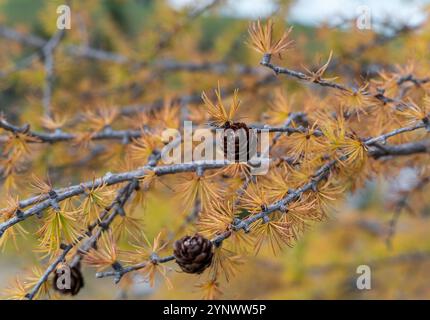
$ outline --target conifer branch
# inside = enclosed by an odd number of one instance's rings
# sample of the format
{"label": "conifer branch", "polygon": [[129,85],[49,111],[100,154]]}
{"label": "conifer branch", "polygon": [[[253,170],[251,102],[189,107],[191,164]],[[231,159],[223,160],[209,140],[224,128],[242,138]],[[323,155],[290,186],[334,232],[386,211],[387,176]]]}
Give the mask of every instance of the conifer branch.
{"label": "conifer branch", "polygon": [[[251,224],[269,215],[274,212],[279,210],[287,214],[287,206],[306,192],[315,189],[320,181],[327,177],[330,171],[336,164],[338,160],[332,160],[316,171],[313,179],[312,179],[301,187],[290,191],[287,196],[280,200],[265,207],[265,209],[244,219],[240,219],[236,218],[232,223],[229,229],[212,239],[211,242],[216,246],[221,246],[222,243],[231,236],[232,232],[238,232],[242,230],[249,233]],[[159,264],[168,262],[175,259],[174,255],[170,255],[163,258],[158,257],[154,259],[116,270],[96,273],[96,277],[99,278],[114,276],[116,284],[120,281],[121,277],[130,272],[137,271],[145,267],[149,263]]]}
{"label": "conifer branch", "polygon": [[[63,246],[63,252],[47,268],[42,276],[37,283],[27,295],[28,300],[32,300],[42,285],[47,281],[50,274],[55,271],[57,265],[66,259],[68,252],[87,236],[89,237],[79,248],[76,255],[73,258],[69,266],[73,268],[79,264],[83,254],[87,253],[92,248],[93,248],[102,234],[102,232],[108,229],[115,218],[124,211],[124,206],[135,190],[139,187],[139,183],[137,179],[133,179],[118,191],[116,196],[109,206],[104,209],[100,214],[98,219],[88,226],[87,232],[79,237],[75,242]],[[159,152],[155,152],[148,163],[148,167],[154,167],[161,157]],[[92,232],[97,225],[99,227],[93,235]],[[107,216],[112,209],[114,211],[108,216]]]}
{"label": "conifer branch", "polygon": [[[403,65],[393,64],[406,58],[407,50],[400,50],[395,58],[381,55],[371,49],[397,38],[408,49],[411,43],[425,43],[426,37],[421,32],[413,33],[412,41],[400,37],[424,26],[427,21],[415,27],[383,20],[381,26],[390,33],[368,33],[369,41],[350,38],[351,50],[336,41],[350,35],[324,32],[333,48],[345,48],[334,58],[331,50],[326,62],[316,68],[295,69],[276,64],[276,57],[283,59],[293,47],[292,26],[280,34],[275,32],[273,20],[250,22],[248,44],[261,55],[260,65],[248,65],[248,56],[242,54],[242,22],[228,22],[228,28],[218,28],[214,21],[197,21],[206,30],[193,40],[197,28],[187,28],[191,23],[224,0],[210,0],[190,9],[176,11],[168,5],[123,7],[108,5],[99,17],[116,20],[100,25],[94,34],[92,18],[97,6],[92,6],[87,13],[75,12],[79,28],[55,31],[48,39],[35,29],[26,33],[0,25],[0,37],[15,45],[0,55],[1,60],[12,58],[0,72],[0,78],[4,78],[5,111],[0,112],[0,179],[2,183],[4,208],[0,208],[0,246],[17,245],[30,224],[39,243],[34,252],[44,252],[48,258],[23,278],[17,277],[5,292],[9,298],[32,300],[50,294],[49,280],[60,294],[76,295],[85,284],[80,265],[97,267],[96,278],[112,277],[115,283],[137,271],[152,287],[159,275],[171,286],[165,263],[174,262],[187,274],[200,274],[209,267],[208,280],[198,285],[208,298],[215,298],[220,291],[218,282],[223,275],[227,282],[240,262],[239,252],[254,246],[256,253],[266,245],[275,253],[285,245],[293,246],[310,225],[327,217],[336,202],[363,185],[373,175],[390,175],[390,166],[413,168],[398,175],[407,182],[398,186],[387,238],[389,246],[403,209],[417,210],[421,204],[408,198],[416,193],[425,197],[429,181],[427,161],[430,146],[430,98],[427,93],[430,81],[424,61],[411,59]],[[174,200],[171,210],[178,211],[179,205],[190,209],[184,217],[169,217],[169,225],[179,225],[165,233],[159,232],[150,243],[143,224],[146,195],[152,208],[153,192]],[[203,151],[206,158],[212,159],[207,147],[219,147],[219,134],[244,130],[248,142],[233,137],[235,151],[246,149],[247,162],[221,160],[192,161],[187,158]],[[126,20],[130,9],[164,19],[162,26],[145,26],[144,33],[135,34],[137,29]],[[57,280],[62,264],[71,268],[71,288],[61,288]],[[33,175],[29,193],[23,189],[30,166],[32,171],[49,171],[48,182]],[[271,93],[271,88],[290,78],[304,85]],[[42,129],[25,119],[35,118],[33,105],[43,108]],[[197,127],[218,140],[198,144]],[[366,221],[358,225],[379,234],[385,230],[376,223]],[[301,66],[306,60],[306,47],[291,60]],[[219,75],[217,91],[208,90],[207,84],[214,75]],[[225,158],[229,158],[228,138],[221,140]],[[318,90],[318,97],[304,90],[309,85]],[[261,165],[266,174],[258,177],[254,171]],[[166,135],[177,134],[181,137],[167,142]],[[187,131],[186,120],[194,122],[191,133]],[[215,51],[205,44],[217,39]],[[61,184],[70,174],[75,174],[69,184]],[[91,169],[96,171],[91,180],[85,176]],[[224,54],[220,59],[210,59],[216,52]],[[354,59],[369,50],[366,59]],[[186,234],[192,228],[198,230],[194,236]],[[174,163],[169,162],[172,142]],[[123,169],[105,168],[114,163]],[[121,288],[132,285],[129,277]],[[364,80],[355,86],[353,81],[359,77]],[[262,101],[254,98],[263,90]],[[427,259],[427,253],[412,258]],[[73,59],[84,64],[76,68]],[[64,7],[66,20],[70,7]],[[191,33],[179,37],[185,29]],[[88,147],[83,154],[78,147]],[[369,63],[371,53],[376,59]]]}
{"label": "conifer branch", "polygon": [[[149,170],[154,172],[158,176],[186,172],[195,172],[198,170],[206,170],[223,168],[231,163],[226,160],[221,161],[197,161],[189,163],[150,167],[145,166],[135,170],[116,174],[108,173],[103,177],[68,187],[54,190],[57,195],[56,202],[60,202],[66,199],[83,194],[86,189],[96,188],[102,185],[110,186],[135,179],[139,179],[145,176]],[[32,205],[32,207],[24,211],[20,211],[20,214],[0,224],[0,237],[9,228],[23,220],[34,215],[39,214],[44,210],[52,206],[52,202],[47,195],[43,195],[26,199],[19,202],[20,210]],[[408,155],[418,153],[428,152],[428,141],[414,142],[401,145],[384,145],[378,144],[375,149],[369,148],[369,155],[375,158],[379,158],[383,156],[389,156]],[[412,127],[407,127],[396,129],[380,136],[363,141],[365,145],[371,147],[377,142],[399,134],[423,128],[425,124],[418,124]]]}
{"label": "conifer branch", "polygon": [[375,144],[374,143],[375,147],[369,148],[369,153],[373,158],[377,159],[382,157],[403,156],[412,155],[410,154],[429,153],[430,151],[430,139],[424,140],[395,145],[396,144]]}
{"label": "conifer branch", "polygon": [[[271,54],[264,54],[264,55],[260,62],[261,65],[270,69],[277,75],[280,74],[284,74],[291,77],[302,81],[316,84],[323,87],[327,87],[335,89],[340,91],[347,92],[353,92],[356,90],[353,88],[333,81],[322,79],[310,79],[309,76],[302,72],[293,70],[285,67],[281,67],[277,65],[271,63]],[[401,101],[386,96],[382,93],[379,93],[372,95],[369,93],[364,93],[367,95],[372,96],[385,104],[388,103],[401,103]]]}
{"label": "conifer branch", "polygon": [[[282,199],[266,206],[262,211],[251,215],[243,219],[235,218],[229,229],[212,239],[211,240],[214,245],[219,246],[227,239],[231,236],[232,232],[238,232],[242,229],[245,233],[250,232],[250,228],[252,224],[261,219],[264,221],[270,214],[279,211],[288,214],[288,205],[301,197],[305,193],[309,191],[313,191],[318,189],[318,184],[322,181],[327,178],[331,171],[339,162],[347,159],[346,154],[338,159],[329,161],[318,169],[310,180],[299,188],[293,190],[289,190],[288,194]],[[149,263],[159,264],[171,261],[176,258],[172,255],[161,258],[151,259],[151,261],[146,261],[130,266],[116,270],[104,272],[100,272],[96,274],[97,278],[111,277],[111,276],[115,277],[115,283],[118,283],[123,276],[127,273],[137,271],[143,268]],[[397,129],[369,140],[363,143],[370,146],[381,140],[384,137],[391,137],[406,132],[416,130],[423,127],[420,125],[416,125],[413,130],[409,127]],[[417,149],[410,148],[411,153],[415,153]]]}
{"label": "conifer branch", "polygon": [[66,256],[70,251],[73,247],[72,245],[66,245],[68,246],[64,247],[62,252],[47,268],[44,272],[43,274],[38,281],[26,296],[27,299],[32,300],[36,295],[40,289],[43,284],[47,281],[51,273],[55,272],[56,268],[60,263],[64,261]]}
{"label": "conifer branch", "polygon": [[44,116],[48,117],[52,117],[51,102],[52,90],[54,78],[54,51],[59,44],[65,33],[64,29],[63,29],[56,32],[48,42],[43,46],[42,51],[42,56],[44,64],[45,78],[43,90],[43,96],[42,103],[44,111]]}
{"label": "conifer branch", "polygon": [[[6,120],[0,118],[0,128],[5,130],[14,134],[20,133],[36,139],[27,142],[30,143],[47,143],[52,144],[62,142],[71,142],[76,141],[80,138],[79,134],[68,133],[60,130],[53,132],[40,132],[31,130],[28,124],[20,127],[12,124]],[[91,135],[90,140],[96,141],[103,140],[109,140],[123,142],[134,138],[138,138],[142,136],[142,130],[114,130],[110,128],[106,128],[106,129],[96,132]],[[289,126],[275,127],[264,125],[265,126],[252,125],[249,127],[257,131],[266,130],[269,132],[274,132],[290,134],[299,132],[303,133],[307,130],[302,127],[293,127]],[[318,131],[314,134],[319,135],[322,133]]]}
{"label": "conifer branch", "polygon": [[[196,162],[155,167],[145,166],[135,170],[116,174],[109,173],[102,177],[76,185],[64,188],[54,190],[57,194],[57,201],[60,202],[66,199],[80,195],[84,193],[86,189],[96,188],[104,185],[109,186],[137,179],[143,178],[149,171],[153,171],[158,176],[166,175],[184,172],[194,172],[200,168],[205,170],[222,168],[228,165],[229,161],[196,161]],[[52,203],[46,194],[43,196],[38,196],[27,199],[20,202],[20,208],[24,208],[33,205],[31,208],[21,212],[19,216],[18,215],[0,224],[0,236],[9,228],[23,220],[40,213],[47,208],[52,207]]]}
{"label": "conifer branch", "polygon": [[[10,123],[4,119],[0,119],[0,128],[15,134],[20,133],[24,134],[37,139],[34,141],[29,141],[29,143],[50,143],[50,144],[59,142],[76,141],[79,137],[79,135],[71,133],[67,133],[62,131],[48,132],[39,132],[30,130],[30,126],[28,124],[21,127],[14,125]],[[142,134],[141,130],[114,130],[110,128],[107,128],[103,130],[95,133],[91,135],[91,140],[101,140],[126,141],[133,138],[139,138]]]}

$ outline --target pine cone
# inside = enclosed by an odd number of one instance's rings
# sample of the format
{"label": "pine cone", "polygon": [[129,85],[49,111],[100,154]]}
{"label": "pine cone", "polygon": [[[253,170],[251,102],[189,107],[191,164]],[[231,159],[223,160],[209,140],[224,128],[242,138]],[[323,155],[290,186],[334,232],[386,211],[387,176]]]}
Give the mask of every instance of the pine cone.
{"label": "pine cone", "polygon": [[80,269],[80,265],[76,266],[78,267],[70,267],[70,288],[64,288],[65,286],[65,279],[63,278],[60,280],[61,286],[59,287],[58,281],[60,277],[64,277],[65,273],[57,272],[57,270],[56,269],[55,274],[53,280],[53,287],[54,289],[62,294],[67,295],[69,294],[73,296],[79,293],[80,289],[84,287],[84,281],[83,276]]}
{"label": "pine cone", "polygon": [[203,272],[211,263],[213,255],[212,249],[212,245],[211,241],[197,234],[193,236],[186,236],[176,241],[173,246],[174,248],[174,255],[177,263],[185,273],[194,273],[199,274]]}
{"label": "pine cone", "polygon": [[[224,155],[228,160],[233,160],[233,154],[229,157],[228,152],[234,151],[234,162],[244,161],[248,161],[255,155],[256,151],[256,146],[257,138],[255,132],[249,129],[245,123],[238,122],[234,123],[226,122],[222,128],[226,130],[230,129],[234,131],[234,136],[230,137],[226,133],[223,138],[223,147]],[[240,134],[244,134],[241,141],[240,137],[239,139]],[[230,151],[228,147],[229,141],[231,144]],[[246,135],[246,143],[243,143],[245,137]]]}

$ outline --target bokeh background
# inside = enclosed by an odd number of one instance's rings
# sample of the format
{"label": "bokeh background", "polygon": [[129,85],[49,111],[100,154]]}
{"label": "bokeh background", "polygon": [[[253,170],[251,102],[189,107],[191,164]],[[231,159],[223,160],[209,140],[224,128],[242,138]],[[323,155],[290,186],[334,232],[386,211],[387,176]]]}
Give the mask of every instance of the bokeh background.
{"label": "bokeh background", "polygon": [[[55,85],[51,104],[56,112],[71,116],[79,110],[97,105],[127,106],[145,104],[170,95],[194,94],[214,87],[219,79],[224,86],[250,87],[242,95],[244,107],[242,116],[252,118],[261,114],[266,108],[273,87],[251,85],[261,77],[267,75],[268,71],[258,67],[259,56],[246,45],[248,23],[258,18],[273,17],[279,32],[288,25],[293,25],[296,48],[281,62],[297,68],[313,64],[332,50],[337,60],[330,72],[335,75],[339,72],[351,74],[351,78],[364,76],[388,65],[405,65],[411,60],[424,61],[429,59],[430,27],[427,22],[427,1],[342,1],[338,0],[322,1],[311,0],[285,1],[222,1],[191,20],[187,20],[189,13],[206,5],[211,1],[157,0],[72,1],[72,26],[55,57]],[[396,214],[393,202],[413,185],[415,171],[398,172],[384,182],[370,180],[365,187],[349,195],[346,201],[337,204],[328,221],[314,225],[293,248],[286,248],[276,256],[264,249],[258,256],[248,255],[236,276],[228,283],[222,283],[223,299],[430,299],[430,195],[428,189],[410,197],[410,207]],[[41,96],[44,74],[43,65],[37,59],[28,66],[15,68],[36,49],[5,36],[4,29],[0,39],[0,109],[14,123],[30,123],[34,129],[40,128]],[[138,279],[133,282],[114,285],[112,279],[95,279],[93,269],[84,269],[86,285],[79,297],[85,299],[135,298],[140,299],[186,299],[199,298],[201,294],[195,285],[200,280],[178,273],[173,265],[169,273],[175,288],[169,291],[161,281],[153,288]],[[84,166],[75,167],[72,163],[89,155],[94,150],[69,152],[49,146],[34,149],[35,159],[26,169],[43,177],[48,169],[55,187],[88,179],[93,173],[97,176],[109,171],[112,156],[119,148],[89,159]],[[64,2],[51,0],[0,0],[0,26],[48,39],[56,32],[56,7]],[[40,256],[33,250],[38,238],[31,232],[23,239],[18,239],[18,252],[11,243],[0,253],[0,288],[5,288],[14,275],[39,262]],[[171,231],[180,226],[183,219],[165,192],[150,193],[144,216],[146,233],[150,239],[162,229]],[[126,64],[69,55],[70,45],[88,46],[147,63],[151,68],[132,69]],[[166,72],[157,71],[157,63],[159,61],[218,62],[225,66],[215,72],[205,70],[192,72],[185,70]],[[372,290],[358,290],[355,284],[358,265],[370,265],[372,272]],[[360,5],[368,5],[372,14],[372,30],[358,30],[353,20]],[[292,80],[280,79],[275,85],[284,87],[288,94],[306,95],[308,88]],[[238,66],[256,66],[257,72],[250,74],[240,74]],[[419,26],[420,32],[395,33],[405,26],[412,28]],[[162,35],[169,35],[167,45],[155,49]],[[379,45],[367,45],[380,38],[388,40]],[[27,182],[22,178],[17,183],[24,191]],[[28,221],[25,226],[31,231],[33,222]],[[398,219],[394,233],[392,225]]]}

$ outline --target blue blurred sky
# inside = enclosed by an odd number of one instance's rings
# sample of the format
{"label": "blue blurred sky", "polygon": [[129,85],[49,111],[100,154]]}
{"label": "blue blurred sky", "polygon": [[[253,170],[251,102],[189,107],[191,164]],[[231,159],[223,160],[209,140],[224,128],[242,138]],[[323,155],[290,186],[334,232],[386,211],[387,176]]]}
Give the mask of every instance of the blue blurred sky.
{"label": "blue blurred sky", "polygon": [[[344,0],[296,0],[293,6],[288,20],[308,24],[317,24],[326,21],[333,23],[337,22],[339,17],[352,17],[357,15],[357,8],[363,5],[369,6],[371,12],[372,18],[380,19],[386,17],[397,20],[401,23],[417,24],[424,19],[423,6],[429,4],[430,0]],[[222,10],[224,14],[237,16],[245,18],[252,18],[265,17],[271,14],[276,8],[274,2],[269,0],[227,0]],[[171,4],[176,7],[181,7],[185,5],[200,4],[206,3],[211,0],[170,0]]]}

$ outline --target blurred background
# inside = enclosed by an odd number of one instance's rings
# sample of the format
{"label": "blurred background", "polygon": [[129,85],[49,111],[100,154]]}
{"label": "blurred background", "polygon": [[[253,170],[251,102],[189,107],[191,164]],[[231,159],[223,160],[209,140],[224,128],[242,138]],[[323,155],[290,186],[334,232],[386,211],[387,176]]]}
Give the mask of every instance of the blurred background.
{"label": "blurred background", "polygon": [[[393,65],[405,66],[412,60],[420,62],[429,61],[430,26],[427,21],[428,1],[412,1],[390,0],[379,1],[255,0],[251,1],[125,0],[72,1],[72,26],[55,54],[55,80],[51,103],[54,111],[70,118],[79,111],[97,106],[133,107],[153,103],[166,97],[192,96],[215,87],[218,79],[225,87],[232,86],[241,88],[243,104],[252,106],[241,111],[247,119],[257,119],[267,109],[273,86],[282,86],[288,95],[295,94],[299,102],[295,107],[299,111],[306,102],[310,90],[322,95],[319,88],[309,88],[287,78],[259,83],[272,74],[258,65],[260,56],[246,45],[248,23],[258,18],[273,17],[278,35],[289,25],[294,26],[293,37],[297,46],[280,63],[297,69],[326,60],[331,50],[336,58],[329,67],[330,75],[342,74],[345,82],[367,77]],[[398,169],[390,179],[370,181],[361,189],[351,194],[333,210],[328,221],[314,225],[293,248],[286,248],[275,257],[268,249],[256,256],[249,254],[237,275],[221,286],[224,299],[430,299],[430,205],[428,187],[413,193],[415,170]],[[32,55],[38,50],[37,39],[49,40],[56,31],[57,7],[64,1],[48,0],[0,0],[0,109],[11,122],[18,124],[30,123],[33,129],[42,129],[40,121],[44,80],[44,65]],[[48,170],[55,188],[85,180],[91,175],[100,176],[111,169],[122,149],[115,146],[107,150],[91,147],[84,152],[56,146],[35,146],[32,162],[24,165],[23,173],[15,180],[20,197],[30,194],[22,176],[29,172],[44,176]],[[93,269],[84,269],[86,284],[78,298],[89,299],[135,298],[140,299],[200,299],[201,294],[195,284],[199,282],[198,276],[193,280],[172,268],[169,273],[175,288],[170,291],[161,281],[153,288],[138,279],[113,284],[112,279],[95,279]],[[12,277],[38,262],[40,257],[33,249],[37,240],[31,220],[24,223],[30,232],[22,239],[17,239],[18,252],[12,242],[5,245],[0,255],[0,288],[5,288]],[[146,234],[152,239],[161,229],[172,230],[182,225],[183,217],[165,192],[158,191],[150,193],[144,214]],[[369,265],[372,271],[372,290],[356,289],[357,269],[361,265]],[[370,10],[372,27],[365,30],[358,30],[355,19],[364,5]],[[25,41],[10,30],[29,36],[34,41]],[[199,104],[198,99],[185,102],[190,109]],[[399,206],[399,199],[408,198],[408,206]],[[420,68],[423,75],[430,69]],[[194,68],[193,64],[206,67]]]}

